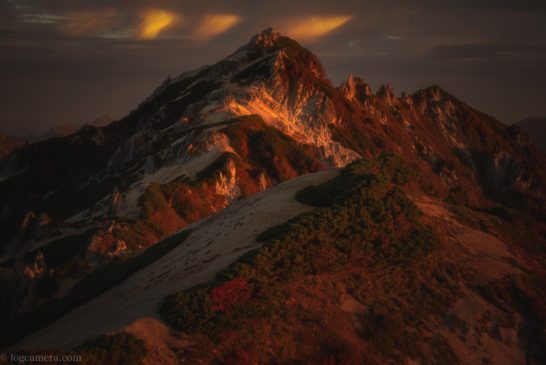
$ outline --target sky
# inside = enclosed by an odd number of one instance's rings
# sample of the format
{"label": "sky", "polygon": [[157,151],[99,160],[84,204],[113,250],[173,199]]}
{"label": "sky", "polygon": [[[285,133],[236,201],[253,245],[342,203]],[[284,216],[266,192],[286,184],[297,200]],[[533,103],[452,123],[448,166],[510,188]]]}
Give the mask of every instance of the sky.
{"label": "sky", "polygon": [[134,108],[166,78],[220,60],[247,42],[253,35],[269,27],[293,38],[318,55],[333,83],[340,84],[349,74],[364,77],[375,91],[381,84],[390,83],[397,92],[412,92],[436,83],[472,106],[508,123],[532,116],[546,116],[546,0],[414,0],[397,1],[385,0],[311,1],[289,0],[154,0],[0,0],[0,131],[18,135],[42,132],[56,125],[89,122],[102,115],[121,118]]}

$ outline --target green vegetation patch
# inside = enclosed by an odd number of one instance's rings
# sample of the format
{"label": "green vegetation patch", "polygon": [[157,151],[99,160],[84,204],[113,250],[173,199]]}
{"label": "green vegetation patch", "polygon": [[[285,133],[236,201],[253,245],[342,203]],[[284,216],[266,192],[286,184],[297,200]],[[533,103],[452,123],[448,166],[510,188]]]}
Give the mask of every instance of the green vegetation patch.
{"label": "green vegetation patch", "polygon": [[363,256],[369,257],[370,265],[404,265],[435,248],[436,240],[430,230],[419,221],[419,212],[413,203],[399,187],[410,175],[403,162],[392,155],[385,155],[375,159],[366,159],[353,163],[343,170],[340,175],[330,182],[302,190],[297,196],[298,200],[319,207],[311,212],[299,216],[280,226],[274,227],[258,236],[259,241],[265,242],[262,247],[243,256],[228,268],[218,274],[215,281],[206,285],[188,289],[164,298],[159,309],[162,318],[179,330],[189,332],[201,332],[211,336],[225,328],[237,328],[246,320],[281,315],[283,308],[283,296],[289,283],[312,275],[329,274],[344,270]]}
{"label": "green vegetation patch", "polygon": [[104,335],[87,341],[83,344],[75,349],[76,353],[82,356],[82,360],[81,364],[88,365],[119,364],[117,365],[140,365],[147,353],[147,349],[143,340],[127,332],[120,332],[113,335]]}

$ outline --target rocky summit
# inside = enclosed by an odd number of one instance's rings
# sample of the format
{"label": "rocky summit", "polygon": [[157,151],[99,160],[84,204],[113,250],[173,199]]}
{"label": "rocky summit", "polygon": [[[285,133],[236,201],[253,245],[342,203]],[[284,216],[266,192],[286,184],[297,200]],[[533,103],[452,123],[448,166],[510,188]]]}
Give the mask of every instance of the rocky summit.
{"label": "rocky summit", "polygon": [[519,126],[507,126],[468,105],[438,86],[399,95],[388,83],[374,92],[363,78],[351,75],[338,87],[329,80],[317,56],[293,40],[267,28],[222,61],[167,79],[126,117],[103,126],[87,125],[69,135],[20,145],[0,160],[0,233],[3,346],[21,349],[57,348],[65,352],[93,337],[125,331],[143,342],[146,363],[370,363],[539,363],[546,360],[544,280],[546,251],[546,157]]}

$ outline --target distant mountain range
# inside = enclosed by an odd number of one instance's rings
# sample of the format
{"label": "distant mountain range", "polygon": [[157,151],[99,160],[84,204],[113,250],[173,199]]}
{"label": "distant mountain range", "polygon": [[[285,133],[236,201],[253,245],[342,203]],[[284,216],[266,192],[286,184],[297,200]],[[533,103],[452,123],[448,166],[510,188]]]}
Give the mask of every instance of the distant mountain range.
{"label": "distant mountain range", "polygon": [[48,139],[22,146],[0,160],[0,249],[4,254],[0,265],[1,343],[9,348],[35,350],[76,347],[92,337],[103,336],[82,345],[106,363],[123,363],[113,349],[131,348],[131,354],[148,363],[300,364],[469,363],[544,363],[545,355],[546,158],[519,127],[508,126],[470,106],[436,85],[400,96],[387,83],[374,92],[362,78],[350,76],[339,87],[331,84],[317,56],[293,40],[268,28],[218,63],[167,79],[128,116],[101,127],[88,126],[61,138]]}
{"label": "distant mountain range", "polygon": [[56,126],[39,135],[34,135],[16,136],[3,133],[0,133],[0,158],[6,155],[14,149],[23,145],[26,143],[32,143],[52,138],[64,137],[74,133],[80,129],[83,125],[90,125],[98,127],[102,127],[113,121],[109,116],[101,116],[93,121],[85,124],[79,124],[73,123]]}
{"label": "distant mountain range", "polygon": [[520,127],[528,133],[532,140],[542,151],[546,152],[546,118],[527,118],[514,124]]}

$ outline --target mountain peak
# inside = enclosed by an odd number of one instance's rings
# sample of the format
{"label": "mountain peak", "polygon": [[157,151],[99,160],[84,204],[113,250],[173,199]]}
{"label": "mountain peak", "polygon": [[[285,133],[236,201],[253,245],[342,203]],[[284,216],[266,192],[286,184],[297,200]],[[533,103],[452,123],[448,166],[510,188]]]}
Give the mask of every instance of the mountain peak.
{"label": "mountain peak", "polygon": [[253,36],[249,42],[237,50],[233,55],[227,58],[231,60],[236,59],[243,60],[244,62],[253,61],[265,55],[276,54],[281,59],[285,66],[296,74],[308,72],[320,78],[325,78],[325,72],[318,58],[308,49],[299,44],[297,41],[289,37],[285,36],[271,28],[268,28]]}
{"label": "mountain peak", "polygon": [[269,48],[276,46],[278,41],[282,36],[280,33],[275,31],[270,27],[253,36],[247,45],[248,46],[254,48],[258,47]]}
{"label": "mountain peak", "polygon": [[438,85],[433,85],[418,91],[413,95],[420,95],[426,98],[426,99],[430,99],[437,102],[448,97],[454,98],[454,97]]}

